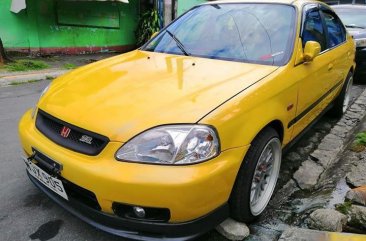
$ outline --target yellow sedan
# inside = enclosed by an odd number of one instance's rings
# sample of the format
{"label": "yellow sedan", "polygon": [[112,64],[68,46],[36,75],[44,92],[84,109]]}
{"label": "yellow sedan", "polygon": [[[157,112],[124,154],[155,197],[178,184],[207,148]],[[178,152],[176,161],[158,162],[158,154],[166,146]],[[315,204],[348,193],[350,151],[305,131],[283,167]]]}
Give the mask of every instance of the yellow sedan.
{"label": "yellow sedan", "polygon": [[252,222],[264,211],[274,191],[279,174],[282,153],[312,124],[326,112],[340,117],[347,110],[355,65],[355,44],[336,14],[325,4],[313,1],[268,0],[264,1],[215,1],[195,7],[169,25],[138,50],[85,66],[54,80],[43,92],[36,106],[24,114],[19,125],[20,138],[25,154],[24,160],[30,180],[53,200],[84,221],[100,229],[123,237],[140,240],[158,240],[162,239],[183,240],[192,239],[208,231],[230,216],[238,221]]}

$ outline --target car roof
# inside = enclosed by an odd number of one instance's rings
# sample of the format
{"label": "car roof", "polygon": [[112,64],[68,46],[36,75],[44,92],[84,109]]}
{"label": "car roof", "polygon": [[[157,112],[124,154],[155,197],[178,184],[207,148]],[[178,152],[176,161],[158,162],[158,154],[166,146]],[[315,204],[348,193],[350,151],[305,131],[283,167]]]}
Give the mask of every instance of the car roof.
{"label": "car roof", "polygon": [[332,5],[332,8],[336,9],[338,8],[342,8],[346,9],[344,8],[353,9],[366,9],[366,5],[356,4],[341,4],[337,5]]}

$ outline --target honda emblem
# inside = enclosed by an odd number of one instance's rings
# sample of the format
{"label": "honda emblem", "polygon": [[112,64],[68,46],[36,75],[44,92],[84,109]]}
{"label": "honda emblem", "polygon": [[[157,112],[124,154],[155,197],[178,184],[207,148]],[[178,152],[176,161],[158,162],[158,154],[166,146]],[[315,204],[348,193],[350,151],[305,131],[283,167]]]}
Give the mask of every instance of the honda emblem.
{"label": "honda emblem", "polygon": [[61,130],[60,135],[65,138],[67,138],[69,135],[71,131],[71,129],[65,126],[63,126],[63,128]]}

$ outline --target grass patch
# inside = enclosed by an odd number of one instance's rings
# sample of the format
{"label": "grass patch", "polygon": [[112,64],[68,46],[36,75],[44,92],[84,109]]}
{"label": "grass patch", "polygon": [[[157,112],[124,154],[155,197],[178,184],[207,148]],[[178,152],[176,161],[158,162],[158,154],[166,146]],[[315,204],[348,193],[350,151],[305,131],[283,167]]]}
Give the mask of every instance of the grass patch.
{"label": "grass patch", "polygon": [[66,69],[70,70],[73,69],[77,68],[78,67],[74,64],[70,63],[65,63],[63,67]]}
{"label": "grass patch", "polygon": [[347,201],[342,204],[337,204],[336,206],[336,210],[346,215],[347,215],[347,214],[351,208],[352,204],[352,202],[351,201]]}
{"label": "grass patch", "polygon": [[40,81],[42,80],[30,80],[26,81],[15,81],[8,84],[11,86],[15,86],[25,84],[31,83],[35,83]]}
{"label": "grass patch", "polygon": [[362,152],[366,150],[366,131],[364,131],[357,134],[355,140],[352,144],[350,148],[351,151],[358,152]]}
{"label": "grass patch", "polygon": [[358,144],[366,146],[366,131],[362,132],[361,132],[356,135],[356,140],[354,141]]}
{"label": "grass patch", "polygon": [[30,60],[20,60],[13,62],[6,65],[5,64],[5,68],[9,71],[13,71],[13,72],[17,71],[21,71],[40,70],[45,69],[49,67],[49,65],[42,61]]}

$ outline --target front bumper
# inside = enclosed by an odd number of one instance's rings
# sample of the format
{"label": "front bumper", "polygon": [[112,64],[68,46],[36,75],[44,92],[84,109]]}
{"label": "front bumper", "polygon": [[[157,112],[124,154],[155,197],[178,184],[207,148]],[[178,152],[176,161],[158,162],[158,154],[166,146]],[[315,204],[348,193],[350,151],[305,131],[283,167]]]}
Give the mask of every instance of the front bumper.
{"label": "front bumper", "polygon": [[[151,240],[150,237],[189,239],[208,231],[228,217],[227,203],[238,171],[245,154],[249,147],[234,148],[223,152],[216,158],[200,164],[187,166],[169,166],[153,165],[119,162],[114,159],[114,155],[123,143],[110,142],[98,156],[89,156],[71,151],[52,142],[37,130],[31,117],[31,111],[28,111],[22,118],[19,125],[20,138],[24,151],[29,155],[34,148],[46,155],[63,166],[61,177],[95,194],[97,200],[100,207],[100,211],[88,207],[79,202],[65,201],[48,192],[41,184],[35,182],[36,185],[54,200],[72,213],[88,223],[105,231],[129,238],[140,240]],[[114,215],[112,208],[114,202],[138,206],[156,208],[167,208],[170,212],[170,220],[165,223],[153,223],[123,219]],[[146,233],[144,238],[139,238],[142,233]]]}
{"label": "front bumper", "polygon": [[131,220],[127,220],[108,214],[96,210],[82,204],[76,200],[71,198],[67,201],[56,194],[42,184],[28,173],[28,176],[35,186],[45,193],[46,195],[62,207],[75,216],[94,227],[112,234],[132,240],[147,240],[151,241],[166,240],[176,241],[181,240],[191,240],[209,231],[211,228],[216,226],[228,217],[229,213],[229,208],[227,204],[220,207],[209,214],[193,221],[175,224],[147,222],[139,222]]}

